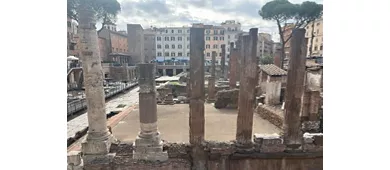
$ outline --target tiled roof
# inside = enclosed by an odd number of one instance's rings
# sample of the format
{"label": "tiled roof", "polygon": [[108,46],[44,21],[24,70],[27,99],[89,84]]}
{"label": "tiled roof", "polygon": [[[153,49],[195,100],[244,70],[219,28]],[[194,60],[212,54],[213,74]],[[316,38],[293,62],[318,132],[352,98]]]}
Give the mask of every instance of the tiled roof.
{"label": "tiled roof", "polygon": [[269,75],[274,76],[280,76],[287,75],[287,72],[284,70],[273,64],[269,64],[265,65],[260,65],[260,69]]}

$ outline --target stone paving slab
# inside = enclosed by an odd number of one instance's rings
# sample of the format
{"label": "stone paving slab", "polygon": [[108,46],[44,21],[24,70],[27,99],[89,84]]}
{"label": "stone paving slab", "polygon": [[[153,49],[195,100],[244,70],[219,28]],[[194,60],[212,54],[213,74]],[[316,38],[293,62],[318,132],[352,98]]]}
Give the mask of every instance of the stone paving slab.
{"label": "stone paving slab", "polygon": [[[162,139],[172,142],[189,142],[189,104],[176,104],[174,105],[157,105],[158,119],[158,126]],[[227,141],[235,139],[237,117],[238,109],[215,109],[212,104],[205,104],[205,140]],[[134,110],[121,121],[117,125],[112,128],[113,133],[116,138],[122,141],[134,141],[139,131],[140,126],[139,121],[139,109],[132,109]],[[261,118],[258,114],[254,114],[253,134],[260,133],[272,134],[281,132],[281,129],[280,129],[266,120]]]}
{"label": "stone paving slab", "polygon": [[[132,89],[124,94],[119,96],[116,98],[112,99],[106,103],[106,112],[107,114],[113,111],[117,111],[118,110],[117,106],[120,104],[124,104],[127,106],[122,109],[126,109],[138,103],[139,98],[138,93],[139,87],[134,87],[136,88]],[[74,136],[77,132],[82,130],[87,127],[88,127],[88,122],[87,113],[85,113],[67,122],[67,138],[69,138],[74,137]]]}

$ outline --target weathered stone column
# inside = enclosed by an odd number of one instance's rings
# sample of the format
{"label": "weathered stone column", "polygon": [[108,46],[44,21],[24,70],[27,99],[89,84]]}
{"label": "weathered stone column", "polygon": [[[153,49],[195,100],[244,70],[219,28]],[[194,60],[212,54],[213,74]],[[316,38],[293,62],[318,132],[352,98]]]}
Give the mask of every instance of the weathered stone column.
{"label": "weathered stone column", "polygon": [[215,64],[216,60],[216,55],[217,55],[215,51],[213,51],[212,54],[212,60],[211,75],[208,79],[208,95],[207,102],[210,103],[214,103],[215,101],[215,72],[216,68]]}
{"label": "weathered stone column", "polygon": [[284,143],[286,144],[287,150],[295,150],[301,148],[303,140],[302,138],[301,125],[300,114],[302,101],[301,100],[304,90],[305,69],[306,65],[305,63],[306,57],[305,58],[306,50],[305,29],[294,29],[290,40],[291,44],[289,65],[288,69],[287,78],[286,94],[285,101],[284,124],[283,130],[284,132]]}
{"label": "weathered stone column", "polygon": [[145,160],[158,161],[156,160],[163,161],[168,160],[168,156],[167,152],[163,152],[163,144],[160,138],[157,125],[157,115],[156,92],[156,86],[154,77],[154,68],[155,68],[153,64],[138,64],[139,76],[138,80],[140,89],[139,92],[139,106],[140,128],[140,132],[136,139],[134,143],[133,159]]}
{"label": "weathered stone column", "polygon": [[241,57],[241,73],[240,80],[239,103],[237,120],[237,124],[236,139],[238,144],[242,145],[242,147],[250,146],[252,137],[253,118],[255,98],[255,89],[257,82],[258,77],[257,74],[256,52],[257,48],[258,30],[257,28],[251,28],[248,35],[243,36],[243,43],[241,44],[242,48],[241,49],[243,54]]}
{"label": "weathered stone column", "polygon": [[88,130],[86,138],[82,143],[82,152],[84,156],[84,164],[89,164],[90,160],[100,156],[108,154],[112,139],[112,135],[108,132],[105,108],[105,97],[103,87],[103,74],[100,55],[99,57],[98,40],[95,24],[96,24],[95,11],[87,4],[81,3],[78,8],[79,20],[79,34],[81,38],[80,42],[81,48],[81,55],[85,88],[85,92],[87,104]]}
{"label": "weathered stone column", "polygon": [[221,45],[222,50],[221,63],[221,76],[224,80],[226,79],[226,75],[224,74],[226,74],[225,61],[226,49],[226,45],[224,44]]}
{"label": "weathered stone column", "polygon": [[229,85],[231,89],[232,89],[236,88],[237,80],[236,74],[237,72],[237,49],[234,48],[234,43],[230,43],[230,51],[229,68]]}
{"label": "weathered stone column", "polygon": [[166,69],[165,68],[161,70],[163,70],[163,76],[166,76]]}
{"label": "weathered stone column", "polygon": [[206,156],[204,151],[202,147],[202,142],[204,141],[205,127],[204,102],[205,98],[204,83],[204,49],[205,45],[204,36],[204,28],[196,28],[192,27],[190,30],[190,87],[191,91],[190,96],[190,111],[189,116],[190,138],[190,142],[192,146],[192,152],[191,152],[193,163],[194,169],[201,170],[206,170]]}

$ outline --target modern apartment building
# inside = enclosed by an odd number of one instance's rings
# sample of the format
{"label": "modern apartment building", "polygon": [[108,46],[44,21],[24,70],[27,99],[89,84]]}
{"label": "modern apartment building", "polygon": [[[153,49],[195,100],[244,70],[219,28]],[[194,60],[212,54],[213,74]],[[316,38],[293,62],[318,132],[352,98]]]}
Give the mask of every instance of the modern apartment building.
{"label": "modern apartment building", "polygon": [[271,34],[265,33],[260,33],[258,34],[257,49],[257,57],[272,56],[273,46],[274,42],[273,42]]}
{"label": "modern apartment building", "polygon": [[[230,55],[230,43],[233,42],[235,46],[237,44],[235,44],[238,39],[238,34],[242,32],[241,27],[241,23],[237,22],[233,20],[226,20],[226,21],[221,23],[221,28],[222,26],[225,30],[225,38],[224,38],[226,46],[226,55]],[[227,60],[228,62],[228,58],[226,56]]]}
{"label": "modern apartment building", "polygon": [[205,60],[207,61],[211,61],[212,59],[212,52],[215,51],[217,55],[216,58],[216,63],[219,64],[220,64],[221,59],[222,55],[222,45],[225,44],[225,31],[224,27],[221,26],[205,25],[201,23],[195,23],[197,24],[193,24],[193,26],[205,28],[205,38],[204,36],[205,42]]}
{"label": "modern apartment building", "polygon": [[145,59],[147,63],[151,62],[151,61],[156,59],[156,32],[157,28],[151,28],[149,29],[145,29],[144,32],[144,49]]}
{"label": "modern apartment building", "polygon": [[[322,17],[317,20],[310,23],[306,26],[306,32],[305,37],[308,39],[307,44],[307,57],[314,56],[322,56],[323,54],[323,17]],[[310,56],[310,46],[312,47],[312,53]],[[311,42],[313,39],[313,45],[311,46]]]}
{"label": "modern apartment building", "polygon": [[156,53],[156,57],[165,60],[169,60],[173,58],[177,59],[178,58],[188,58],[189,60],[190,46],[190,27],[186,27],[182,26],[184,27],[172,27],[160,28],[156,29],[155,36]]}

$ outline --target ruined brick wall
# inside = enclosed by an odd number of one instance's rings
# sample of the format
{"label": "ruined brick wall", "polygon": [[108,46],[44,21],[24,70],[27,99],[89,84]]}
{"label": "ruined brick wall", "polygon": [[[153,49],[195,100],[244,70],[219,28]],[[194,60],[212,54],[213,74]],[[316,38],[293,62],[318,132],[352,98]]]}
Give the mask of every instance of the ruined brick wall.
{"label": "ruined brick wall", "polygon": [[283,114],[282,110],[277,110],[277,108],[272,108],[271,106],[261,105],[256,108],[256,113],[259,114],[260,117],[266,120],[267,120],[276,126],[282,129],[283,127],[283,118],[282,116]]}

